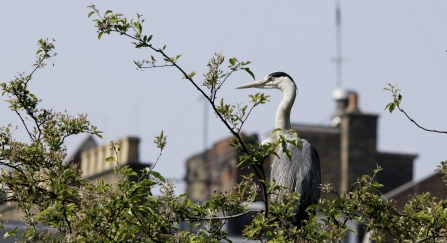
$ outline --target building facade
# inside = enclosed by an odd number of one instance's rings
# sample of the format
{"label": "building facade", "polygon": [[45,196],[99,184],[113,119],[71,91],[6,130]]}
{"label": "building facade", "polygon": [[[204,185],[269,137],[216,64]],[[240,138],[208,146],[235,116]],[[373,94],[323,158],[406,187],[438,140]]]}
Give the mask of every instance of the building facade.
{"label": "building facade", "polygon": [[[237,167],[241,153],[237,152],[235,148],[228,146],[231,136],[214,144],[209,150],[193,156],[188,159],[186,163],[186,173],[185,180],[187,185],[186,192],[189,198],[193,201],[204,201],[208,199],[210,194],[217,190],[223,191],[227,191],[236,183],[241,182],[241,175],[247,175],[254,172],[252,168],[244,167]],[[257,134],[248,136],[257,139]],[[241,133],[241,137],[245,137],[245,135]]]}

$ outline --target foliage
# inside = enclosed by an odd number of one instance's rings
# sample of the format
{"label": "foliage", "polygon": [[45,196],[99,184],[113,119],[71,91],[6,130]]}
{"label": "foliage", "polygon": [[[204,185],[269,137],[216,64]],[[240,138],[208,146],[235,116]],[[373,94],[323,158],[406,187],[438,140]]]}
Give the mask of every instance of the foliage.
{"label": "foliage", "polygon": [[[242,70],[255,77],[248,67],[249,63],[230,57],[227,72],[220,69],[226,58],[219,52],[208,62],[209,69],[200,85],[193,80],[195,72],[185,72],[179,65],[180,55],[168,56],[165,46],[158,48],[151,45],[152,35],[143,34],[144,18],[137,14],[137,20],[128,20],[122,15],[108,10],[102,16],[93,4],[88,17],[98,14],[98,18],[94,20],[99,40],[105,34],[117,33],[132,39],[135,48],[148,48],[160,56],[165,63],[159,65],[152,54],[149,60],[134,61],[138,69],[172,66],[208,100],[221,121],[234,136],[229,144],[241,152],[239,166],[253,167],[255,173],[244,177],[241,182],[225,192],[215,191],[206,202],[194,203],[184,195],[174,195],[173,185],[151,167],[136,172],[127,166],[122,166],[118,160],[121,148],[119,144],[111,142],[109,147],[116,155],[106,159],[103,163],[115,163],[114,170],[120,181],[115,184],[109,184],[102,180],[91,182],[85,179],[74,163],[66,163],[66,149],[64,142],[67,137],[81,133],[89,133],[100,137],[101,132],[89,123],[86,115],[72,116],[39,107],[40,100],[28,90],[28,84],[37,69],[45,67],[47,61],[54,57],[54,41],[41,39],[38,43],[37,60],[30,74],[20,74],[8,83],[1,83],[2,95],[8,97],[9,108],[18,115],[29,137],[29,142],[20,142],[14,139],[11,125],[0,127],[0,163],[2,167],[0,182],[3,202],[17,206],[24,213],[24,219],[29,226],[21,238],[27,242],[209,242],[230,241],[222,227],[230,219],[253,214],[253,222],[244,229],[244,238],[265,242],[339,242],[352,230],[346,224],[350,221],[360,222],[375,242],[384,242],[386,234],[391,234],[398,242],[441,242],[445,237],[447,222],[446,201],[424,194],[411,198],[402,212],[397,211],[395,202],[389,201],[380,193],[381,184],[374,180],[375,176],[382,168],[377,168],[372,176],[365,175],[353,184],[349,192],[330,200],[327,195],[334,192],[330,184],[321,184],[321,191],[326,193],[318,205],[311,206],[308,210],[310,217],[305,226],[299,229],[290,223],[291,210],[298,203],[299,194],[291,193],[284,187],[266,179],[263,162],[271,156],[278,156],[277,149],[283,149],[291,159],[286,147],[288,143],[299,146],[297,133],[294,140],[279,135],[277,142],[262,144],[243,137],[239,133],[254,107],[268,102],[269,97],[261,93],[250,95],[252,106],[226,104],[223,98],[217,101],[217,93],[226,80],[235,72]],[[400,109],[401,96],[395,86],[391,86],[394,100],[386,108],[392,112],[396,107]],[[167,136],[162,132],[153,141],[160,150],[157,162],[167,143]],[[249,205],[259,201],[264,202],[264,210],[250,210]],[[282,200],[271,203],[268,199],[271,194],[281,195]],[[438,169],[439,173],[447,174],[447,162],[443,162]],[[17,237],[17,229],[5,233],[5,237]],[[41,229],[41,225],[48,225],[55,229],[50,231]],[[190,230],[181,230],[179,224],[187,224]],[[155,197],[152,193],[158,187],[161,194]]]}
{"label": "foliage", "polygon": [[391,102],[386,105],[385,110],[387,110],[388,109],[391,114],[397,106],[398,108],[402,99],[402,95],[398,92],[401,90],[397,88],[397,83],[396,85],[388,84],[389,87],[385,87],[384,90],[390,91],[392,93],[393,101],[394,102]]}

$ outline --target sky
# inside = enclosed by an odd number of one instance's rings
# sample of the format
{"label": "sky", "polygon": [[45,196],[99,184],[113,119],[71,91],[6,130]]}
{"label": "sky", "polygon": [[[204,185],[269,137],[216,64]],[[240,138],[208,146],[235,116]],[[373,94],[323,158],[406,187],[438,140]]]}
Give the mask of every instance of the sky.
{"label": "sky", "polygon": [[[62,111],[66,110],[71,114],[87,113],[90,121],[104,132],[104,139],[96,140],[101,144],[127,136],[140,136],[140,161],[154,162],[159,152],[152,140],[163,130],[168,137],[168,142],[156,169],[167,177],[177,179],[179,193],[184,189],[185,162],[187,158],[202,151],[204,147],[203,134],[204,105],[199,93],[176,69],[169,67],[137,71],[133,61],[157,55],[147,50],[133,48],[130,39],[117,35],[104,35],[99,42],[92,18],[87,18],[91,1],[1,1],[0,6],[0,21],[2,25],[0,39],[0,82],[11,81],[18,72],[31,72],[39,38],[54,38],[58,56],[52,59],[54,65],[37,71],[30,85],[30,91],[43,100],[42,107]],[[153,45],[160,47],[166,44],[168,55],[184,54],[178,64],[185,70],[198,72],[194,79],[200,84],[207,69],[206,64],[215,52],[222,52],[225,56],[253,62],[249,65],[258,80],[273,71],[284,71],[293,77],[298,87],[298,94],[291,116],[292,123],[328,125],[335,110],[335,104],[331,96],[336,85],[335,48],[335,1],[135,1],[103,1],[92,2],[103,12],[109,9],[133,19],[139,12],[146,20],[143,26],[144,34],[153,34]],[[414,167],[414,179],[419,180],[433,173],[440,161],[445,160],[446,135],[425,132],[419,129],[401,113],[389,114],[383,107],[392,100],[390,93],[382,90],[389,83],[398,83],[403,95],[402,107],[421,125],[430,129],[446,130],[447,111],[442,108],[447,102],[445,91],[447,87],[447,27],[447,1],[397,1],[378,0],[374,1],[342,1],[343,71],[342,88],[358,92],[360,111],[379,115],[378,151],[414,153],[418,155]],[[242,130],[247,133],[257,133],[262,137],[274,128],[275,113],[282,96],[278,90],[264,90],[271,98],[271,102],[255,109]],[[248,103],[248,96],[257,90],[234,90],[236,86],[253,81],[247,73],[239,72],[227,81],[218,95],[229,103]],[[219,140],[230,136],[229,132],[208,107],[208,147]],[[0,105],[0,125],[20,125],[20,120],[4,103]],[[85,136],[78,135],[67,140],[68,152],[72,152]],[[13,134],[21,140],[26,141],[24,127]]]}

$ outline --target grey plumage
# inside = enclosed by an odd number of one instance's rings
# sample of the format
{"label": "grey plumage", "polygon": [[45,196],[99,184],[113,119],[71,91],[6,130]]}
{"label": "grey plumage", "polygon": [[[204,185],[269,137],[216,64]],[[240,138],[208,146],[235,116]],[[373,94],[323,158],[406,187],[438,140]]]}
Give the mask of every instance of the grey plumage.
{"label": "grey plumage", "polygon": [[[302,146],[302,150],[291,144],[287,144],[287,149],[292,153],[291,162],[281,148],[277,152],[279,158],[275,157],[274,161],[272,165],[271,178],[275,180],[277,184],[286,186],[292,192],[298,192],[300,195],[299,203],[291,212],[297,213],[291,218],[291,222],[298,227],[303,227],[302,221],[308,219],[308,213],[305,211],[308,206],[318,203],[320,193],[319,186],[321,182],[321,172],[319,156],[316,150],[304,139],[299,139],[299,142]],[[297,88],[295,83],[289,75],[283,72],[273,72],[261,80],[237,87],[238,88],[253,88],[280,89],[283,93],[283,99],[278,108],[275,121],[276,128],[281,128],[277,135],[284,134],[289,140],[295,137],[288,131],[291,129],[290,118],[290,113],[296,97]],[[280,196],[272,196],[272,201],[281,200]]]}
{"label": "grey plumage", "polygon": [[[317,203],[320,196],[319,184],[321,183],[320,166],[318,154],[314,148],[304,139],[299,139],[299,141],[302,146],[302,150],[291,144],[287,144],[287,148],[292,154],[291,162],[281,148],[278,152],[279,158],[275,158],[272,165],[271,178],[274,178],[278,185],[283,185],[290,189],[290,191],[299,193],[300,195],[299,205],[292,211],[297,214],[290,219],[294,225],[301,227],[302,220],[308,219],[308,214],[305,210],[309,206]],[[275,201],[281,198],[273,196],[271,200]]]}

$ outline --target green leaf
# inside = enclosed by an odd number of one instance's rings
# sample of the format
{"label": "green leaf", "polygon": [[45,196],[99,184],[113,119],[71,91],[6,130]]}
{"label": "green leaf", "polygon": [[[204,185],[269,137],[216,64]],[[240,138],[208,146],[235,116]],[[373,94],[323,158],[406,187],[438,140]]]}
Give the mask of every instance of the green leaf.
{"label": "green leaf", "polygon": [[107,10],[104,15],[104,16],[109,15],[107,14],[114,12],[111,10]]}
{"label": "green leaf", "polygon": [[391,105],[392,104],[394,103],[392,102],[391,102],[387,104],[384,110],[387,110]]}
{"label": "green leaf", "polygon": [[245,161],[243,160],[239,162],[236,167],[238,167],[245,163]]}
{"label": "green leaf", "polygon": [[281,128],[277,128],[273,130],[272,133],[273,134],[279,131],[283,131],[282,130]]}
{"label": "green leaf", "polygon": [[165,182],[165,178],[158,172],[154,171],[151,171],[148,173],[161,181]]}
{"label": "green leaf", "polygon": [[229,60],[230,64],[234,66],[236,62],[236,59],[233,57],[232,56]]}
{"label": "green leaf", "polygon": [[295,138],[298,138],[298,133],[293,129],[289,129],[289,132],[293,134]]}
{"label": "green leaf", "polygon": [[292,155],[291,151],[287,150],[284,150],[284,151],[286,154],[289,160],[290,162],[291,160]]}
{"label": "green leaf", "polygon": [[373,181],[372,184],[373,187],[379,188],[383,187],[383,185],[376,181]]}
{"label": "green leaf", "polygon": [[46,214],[51,211],[53,210],[49,207],[45,209],[38,214],[36,218],[39,219],[40,219],[42,215]]}
{"label": "green leaf", "polygon": [[140,32],[140,34],[143,30],[143,27],[139,22],[138,25],[138,29]]}
{"label": "green leaf", "polygon": [[395,103],[391,103],[391,105],[389,107],[389,111],[391,114],[394,110],[396,106]]}
{"label": "green leaf", "polygon": [[94,11],[93,11],[88,14],[88,18],[89,18],[96,12]]}
{"label": "green leaf", "polygon": [[98,40],[100,40],[104,32],[100,32],[98,35]]}
{"label": "green leaf", "polygon": [[255,81],[255,76],[253,72],[248,68],[240,68],[242,69],[249,73],[253,78]]}
{"label": "green leaf", "polygon": [[142,31],[142,27],[140,23],[138,22],[134,22],[134,25],[138,30],[140,34]]}
{"label": "green leaf", "polygon": [[280,159],[279,155],[274,151],[272,151],[271,154],[272,154],[279,159]]}
{"label": "green leaf", "polygon": [[37,51],[36,54],[36,55],[40,53],[41,52],[43,51],[41,49]]}
{"label": "green leaf", "polygon": [[109,157],[104,160],[107,162],[111,162],[115,161],[115,158],[113,157]]}
{"label": "green leaf", "polygon": [[189,78],[192,79],[196,73],[197,72],[192,71],[189,75]]}

